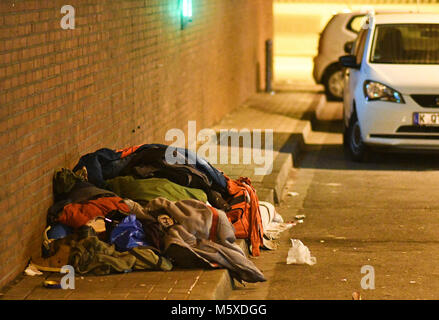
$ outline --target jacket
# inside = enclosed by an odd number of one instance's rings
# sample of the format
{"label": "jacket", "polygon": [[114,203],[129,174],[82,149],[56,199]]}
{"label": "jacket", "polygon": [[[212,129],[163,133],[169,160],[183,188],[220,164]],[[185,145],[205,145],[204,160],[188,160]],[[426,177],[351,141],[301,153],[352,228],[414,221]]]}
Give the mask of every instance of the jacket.
{"label": "jacket", "polygon": [[[98,188],[91,184],[85,181],[77,181],[71,186],[70,180],[61,179],[53,182],[57,184],[57,190],[63,190],[59,195],[62,195],[61,200],[57,201],[48,209],[47,220],[47,225],[53,225],[57,223],[62,223],[74,228],[78,228],[84,225],[90,220],[98,216],[106,216],[109,212],[118,210],[124,213],[129,213],[129,207],[123,201],[123,200],[114,193],[108,190]],[[62,187],[66,180],[69,187]]]}
{"label": "jacket", "polygon": [[153,249],[149,247],[137,247],[125,252],[117,252],[114,245],[110,245],[100,240],[96,237],[92,236],[83,239],[73,244],[69,256],[69,264],[73,266],[76,272],[80,274],[86,274],[90,273],[98,275],[105,275],[113,273],[117,273],[128,272],[136,270],[157,270],[168,271],[172,269],[172,263],[168,260],[160,255]]}
{"label": "jacket", "polygon": [[[150,148],[157,148],[165,150],[170,146],[159,144],[144,144],[125,148],[118,150],[114,150],[107,148],[103,148],[91,153],[82,156],[72,171],[76,171],[86,166],[88,174],[88,180],[95,185],[102,188],[105,186],[105,180],[111,179],[121,175],[121,171],[125,168],[134,155]],[[179,161],[185,164],[193,164],[196,169],[205,174],[211,183],[214,190],[224,195],[227,191],[227,183],[224,175],[204,159],[188,149],[171,147],[178,153]]]}

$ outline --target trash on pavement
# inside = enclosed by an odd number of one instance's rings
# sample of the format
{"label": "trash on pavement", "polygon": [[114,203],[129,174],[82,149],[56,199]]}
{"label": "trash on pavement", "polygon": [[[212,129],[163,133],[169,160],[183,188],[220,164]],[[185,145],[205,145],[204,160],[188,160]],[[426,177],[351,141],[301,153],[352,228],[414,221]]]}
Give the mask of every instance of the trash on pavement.
{"label": "trash on pavement", "polygon": [[316,262],[316,258],[311,256],[311,254],[309,248],[304,245],[300,240],[296,239],[290,239],[292,244],[292,247],[288,250],[287,264],[303,264],[314,265]]}
{"label": "trash on pavement", "polygon": [[31,263],[30,262],[28,266],[24,271],[26,275],[31,276],[42,275],[43,273],[39,271],[37,267],[36,267]]}
{"label": "trash on pavement", "polygon": [[61,287],[61,283],[57,281],[49,280],[47,280],[43,282],[43,286],[50,289],[60,289]]}
{"label": "trash on pavement", "polygon": [[297,222],[284,222],[283,218],[276,210],[273,204],[263,201],[259,201],[259,206],[264,236],[263,245],[264,243],[264,248],[267,248],[271,250],[275,250],[269,248],[277,248],[277,246],[267,245],[266,240],[274,240],[279,238],[281,233],[293,227]]}
{"label": "trash on pavement", "polygon": [[299,195],[299,193],[295,192],[288,192],[288,196],[290,196],[294,197]]}
{"label": "trash on pavement", "polygon": [[279,244],[277,241],[273,240],[265,239],[264,237],[263,242],[263,248],[267,250],[276,250],[278,248]]}

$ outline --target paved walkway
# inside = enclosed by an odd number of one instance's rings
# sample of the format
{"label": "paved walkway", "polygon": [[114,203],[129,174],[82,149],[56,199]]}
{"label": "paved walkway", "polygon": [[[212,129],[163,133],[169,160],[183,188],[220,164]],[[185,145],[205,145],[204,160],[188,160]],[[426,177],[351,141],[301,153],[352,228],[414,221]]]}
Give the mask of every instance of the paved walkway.
{"label": "paved walkway", "polygon": [[[29,299],[44,300],[52,299],[61,300],[111,299],[146,300],[222,300],[228,298],[235,285],[227,270],[223,269],[211,270],[199,270],[175,269],[169,272],[136,272],[103,276],[76,276],[75,281],[75,290],[49,289],[42,286],[42,282],[46,279],[60,279],[62,275],[53,273],[46,273],[42,276],[19,276],[13,284],[3,289],[0,299],[21,300]],[[293,156],[303,134],[310,130],[310,115],[318,106],[321,101],[322,96],[316,93],[315,87],[297,92],[280,91],[275,94],[260,93],[250,99],[242,106],[227,116],[214,128],[217,132],[221,129],[274,129],[273,171],[267,175],[255,175],[255,168],[261,165],[255,163],[247,164],[213,164],[232,178],[243,176],[250,177],[258,193],[260,200],[269,201],[273,203],[279,202],[285,184],[293,162]],[[242,152],[244,148],[238,147],[234,152]],[[240,245],[245,248],[245,242],[241,240]]]}
{"label": "paved walkway", "polygon": [[236,129],[241,131],[245,129],[254,130],[259,129],[263,132],[268,129],[273,131],[273,171],[266,175],[255,174],[255,168],[262,168],[262,165],[253,162],[249,164],[242,164],[243,147],[231,151],[240,153],[240,164],[231,165],[218,163],[216,167],[222,170],[232,178],[238,178],[242,176],[250,177],[258,193],[260,200],[272,202],[279,202],[289,169],[292,167],[294,155],[298,153],[303,139],[311,130],[311,124],[310,120],[324,100],[322,94],[317,94],[317,89],[313,86],[303,88],[297,92],[285,91],[280,91],[275,94],[258,94],[247,101],[244,105],[228,115],[214,128],[216,131],[228,129]]}
{"label": "paved walkway", "polygon": [[204,300],[225,299],[219,287],[231,290],[230,280],[224,270],[179,270],[166,272],[155,271],[147,272],[136,272],[103,276],[75,276],[75,290],[49,289],[42,286],[43,280],[61,280],[62,274],[48,273],[43,276],[22,276],[17,279],[15,284],[1,298],[8,300],[165,300]]}

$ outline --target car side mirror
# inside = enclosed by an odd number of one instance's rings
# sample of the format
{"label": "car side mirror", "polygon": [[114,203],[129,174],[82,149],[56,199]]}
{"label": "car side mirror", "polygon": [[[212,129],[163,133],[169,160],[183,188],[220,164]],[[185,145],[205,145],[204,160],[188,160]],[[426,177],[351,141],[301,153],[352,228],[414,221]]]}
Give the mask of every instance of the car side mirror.
{"label": "car side mirror", "polygon": [[352,55],[347,55],[339,58],[339,63],[340,61],[341,65],[347,68],[360,69],[360,64],[357,64],[356,60],[356,56]]}
{"label": "car side mirror", "polygon": [[345,43],[344,48],[344,52],[347,54],[351,54],[354,42],[353,41],[349,41]]}

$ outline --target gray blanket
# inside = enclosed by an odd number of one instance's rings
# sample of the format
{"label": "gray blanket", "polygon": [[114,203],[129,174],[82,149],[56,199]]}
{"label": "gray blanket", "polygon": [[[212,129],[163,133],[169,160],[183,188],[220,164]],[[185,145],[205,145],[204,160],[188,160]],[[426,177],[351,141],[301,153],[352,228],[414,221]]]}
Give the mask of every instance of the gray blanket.
{"label": "gray blanket", "polygon": [[172,260],[174,266],[187,267],[216,267],[220,266],[228,269],[233,277],[240,281],[253,282],[261,282],[266,281],[263,275],[237,244],[233,227],[224,212],[217,209],[218,219],[215,237],[215,241],[209,240],[213,214],[209,205],[197,200],[185,200],[173,202],[163,198],[156,198],[142,208],[133,202],[128,203],[139,220],[146,219],[155,219],[164,214],[172,218],[176,222],[171,226],[165,228],[163,254]]}

